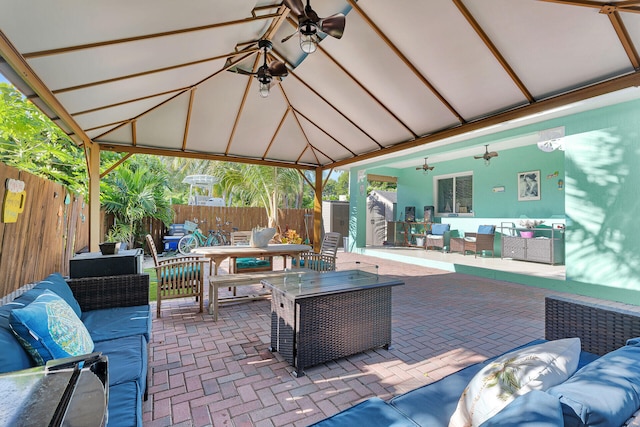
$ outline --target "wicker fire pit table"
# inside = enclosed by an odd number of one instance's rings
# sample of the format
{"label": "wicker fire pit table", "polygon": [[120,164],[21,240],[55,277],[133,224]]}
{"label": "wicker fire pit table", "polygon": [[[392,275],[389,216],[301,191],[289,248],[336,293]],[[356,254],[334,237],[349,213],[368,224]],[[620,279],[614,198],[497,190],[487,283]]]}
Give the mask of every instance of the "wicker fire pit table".
{"label": "wicker fire pit table", "polygon": [[292,272],[260,281],[272,291],[271,310],[271,351],[276,351],[295,368],[294,376],[303,376],[305,368],[336,359],[380,347],[388,348],[391,343],[391,303],[392,287],[405,284],[399,280],[377,275],[377,265],[355,269],[329,272]]}

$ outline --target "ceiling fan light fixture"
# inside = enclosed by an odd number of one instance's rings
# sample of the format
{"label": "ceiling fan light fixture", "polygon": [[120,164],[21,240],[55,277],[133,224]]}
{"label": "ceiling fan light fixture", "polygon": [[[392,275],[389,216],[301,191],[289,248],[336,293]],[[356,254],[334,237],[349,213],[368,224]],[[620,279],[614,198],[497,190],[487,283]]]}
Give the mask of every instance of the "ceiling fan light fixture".
{"label": "ceiling fan light fixture", "polygon": [[268,83],[259,82],[259,93],[262,98],[266,98],[269,96],[270,88]]}
{"label": "ceiling fan light fixture", "polygon": [[309,21],[301,25],[299,33],[300,39],[300,47],[303,52],[310,54],[314,53],[317,49],[317,45],[319,41],[317,34],[317,27],[314,23]]}

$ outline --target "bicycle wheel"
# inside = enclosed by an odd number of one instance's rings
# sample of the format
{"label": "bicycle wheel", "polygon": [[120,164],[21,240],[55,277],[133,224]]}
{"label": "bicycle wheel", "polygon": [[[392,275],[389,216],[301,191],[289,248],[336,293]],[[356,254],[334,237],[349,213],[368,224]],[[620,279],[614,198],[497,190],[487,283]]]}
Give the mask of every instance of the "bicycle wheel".
{"label": "bicycle wheel", "polygon": [[199,245],[196,237],[190,234],[182,237],[178,242],[178,250],[181,254],[186,255],[190,255],[191,250],[197,248]]}

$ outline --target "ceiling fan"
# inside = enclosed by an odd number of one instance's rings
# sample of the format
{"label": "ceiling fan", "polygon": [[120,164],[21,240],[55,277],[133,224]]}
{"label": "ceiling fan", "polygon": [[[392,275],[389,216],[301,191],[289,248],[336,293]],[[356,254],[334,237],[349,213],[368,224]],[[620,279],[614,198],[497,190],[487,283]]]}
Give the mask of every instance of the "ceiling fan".
{"label": "ceiling fan", "polygon": [[300,35],[300,47],[304,52],[309,54],[315,52],[320,41],[318,33],[324,33],[338,39],[342,37],[345,25],[345,14],[338,13],[326,18],[319,18],[317,14],[310,6],[310,0],[307,1],[304,7],[302,0],[284,0],[284,4],[298,17],[298,29],[292,34],[282,40],[283,44],[298,32]]}
{"label": "ceiling fan", "polygon": [[434,169],[434,166],[429,166],[427,162],[428,157],[425,157],[424,160],[424,165],[416,167],[416,170],[423,170],[423,173],[426,174],[430,171]]}
{"label": "ceiling fan", "polygon": [[483,155],[479,156],[474,156],[474,159],[484,159],[485,165],[489,166],[491,158],[499,156],[498,155],[498,153],[494,151],[490,152],[488,150],[488,144],[486,144],[485,147],[485,152]]}
{"label": "ceiling fan", "polygon": [[267,54],[272,48],[272,43],[268,40],[260,40],[258,43],[259,48],[263,50],[263,65],[260,66],[256,72],[247,71],[239,67],[230,68],[229,71],[245,75],[251,75],[256,77],[259,83],[259,90],[260,96],[264,98],[268,97],[270,88],[274,78],[278,78],[280,80],[288,75],[288,70],[285,64],[281,61],[275,60],[267,64]]}

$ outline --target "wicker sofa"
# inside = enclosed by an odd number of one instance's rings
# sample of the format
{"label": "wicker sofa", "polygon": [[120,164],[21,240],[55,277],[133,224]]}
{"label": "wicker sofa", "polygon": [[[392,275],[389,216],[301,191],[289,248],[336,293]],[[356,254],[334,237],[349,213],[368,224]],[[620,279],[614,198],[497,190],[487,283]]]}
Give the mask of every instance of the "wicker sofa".
{"label": "wicker sofa", "polygon": [[[580,338],[578,369],[568,379],[543,391],[535,390],[518,397],[492,417],[483,422],[480,426],[584,426],[635,426],[640,424],[640,338],[640,307],[611,304],[603,305],[557,297],[547,297],[545,303],[545,340],[537,340],[520,348],[572,337]],[[469,366],[440,380],[385,401],[373,397],[314,425],[321,427],[363,425],[372,426],[448,426],[463,392],[470,390],[467,386],[479,372],[496,358]]]}
{"label": "wicker sofa", "polygon": [[[142,401],[146,395],[148,364],[148,352],[151,330],[151,319],[149,301],[149,275],[143,274],[83,278],[66,280],[57,272],[36,284],[8,303],[0,307],[0,373],[12,372],[30,368],[42,364],[42,360],[36,361],[39,356],[28,352],[16,336],[21,334],[17,331],[16,319],[20,319],[20,310],[33,306],[44,297],[62,299],[77,315],[91,337],[93,352],[99,352],[108,357],[108,426],[142,426]],[[38,337],[36,341],[44,343],[44,338]],[[39,322],[41,318],[37,317],[32,321]],[[33,329],[39,325],[27,325]]]}

